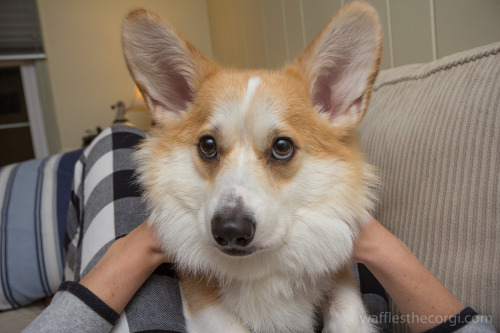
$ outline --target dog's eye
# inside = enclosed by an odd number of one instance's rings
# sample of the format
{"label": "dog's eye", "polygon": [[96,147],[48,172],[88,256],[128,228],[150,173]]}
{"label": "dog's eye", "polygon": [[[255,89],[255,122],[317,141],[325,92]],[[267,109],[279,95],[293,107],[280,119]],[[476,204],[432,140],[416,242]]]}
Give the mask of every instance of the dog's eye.
{"label": "dog's eye", "polygon": [[211,159],[217,156],[217,148],[216,143],[214,138],[210,136],[203,136],[202,138],[201,136],[198,146],[198,150],[201,157],[205,159]]}
{"label": "dog's eye", "polygon": [[272,157],[278,160],[283,161],[287,161],[291,159],[294,153],[294,146],[293,141],[289,138],[278,138],[274,143],[272,150]]}

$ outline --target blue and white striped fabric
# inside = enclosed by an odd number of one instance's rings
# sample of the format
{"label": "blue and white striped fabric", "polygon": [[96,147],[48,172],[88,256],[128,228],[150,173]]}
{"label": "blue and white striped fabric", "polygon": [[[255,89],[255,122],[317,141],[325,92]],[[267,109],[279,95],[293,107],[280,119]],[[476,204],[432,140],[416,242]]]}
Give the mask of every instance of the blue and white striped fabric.
{"label": "blue and white striped fabric", "polygon": [[74,168],[81,151],[72,152],[6,166],[0,169],[0,310],[16,308],[30,303],[46,296],[54,294],[62,280],[63,266],[62,250]]}

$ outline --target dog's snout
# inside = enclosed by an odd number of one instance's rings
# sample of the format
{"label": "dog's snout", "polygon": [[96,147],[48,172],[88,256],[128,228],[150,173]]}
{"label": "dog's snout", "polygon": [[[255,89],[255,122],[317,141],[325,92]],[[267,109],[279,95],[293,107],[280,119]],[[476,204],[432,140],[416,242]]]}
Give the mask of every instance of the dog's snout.
{"label": "dog's snout", "polygon": [[211,222],[212,234],[216,242],[221,246],[231,246],[244,247],[248,245],[253,239],[255,232],[256,225],[254,219],[246,214],[234,214],[234,212],[228,213],[219,213],[215,215]]}

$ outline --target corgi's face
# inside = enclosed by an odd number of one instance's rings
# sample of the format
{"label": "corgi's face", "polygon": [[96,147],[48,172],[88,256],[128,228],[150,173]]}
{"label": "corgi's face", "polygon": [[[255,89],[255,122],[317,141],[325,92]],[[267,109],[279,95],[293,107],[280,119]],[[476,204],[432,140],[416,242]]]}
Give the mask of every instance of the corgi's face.
{"label": "corgi's face", "polygon": [[152,13],[142,10],[131,13],[125,22],[123,31],[124,49],[129,68],[144,96],[157,124],[136,155],[140,177],[151,214],[150,218],[165,249],[175,255],[178,265],[186,270],[207,272],[224,277],[251,278],[265,275],[272,271],[295,274],[317,274],[337,269],[348,259],[359,224],[366,220],[372,202],[369,191],[375,179],[356,146],[354,129],[366,110],[372,85],[378,70],[381,46],[380,29],[376,15],[370,8],[356,3],[338,14],[297,61],[280,71],[242,71],[221,69],[201,54],[172,27]]}

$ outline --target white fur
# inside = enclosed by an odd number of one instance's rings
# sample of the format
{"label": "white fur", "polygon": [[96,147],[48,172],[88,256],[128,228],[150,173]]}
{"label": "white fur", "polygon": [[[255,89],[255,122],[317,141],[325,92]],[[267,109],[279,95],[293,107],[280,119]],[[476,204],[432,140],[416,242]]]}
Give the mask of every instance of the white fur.
{"label": "white fur", "polygon": [[[191,316],[186,308],[184,311],[186,320],[186,328],[189,333],[205,333],[209,332],[226,333],[250,333],[249,329],[243,325],[239,319],[233,314],[229,313],[225,307],[221,305],[214,305],[203,310],[195,316]],[[186,303],[185,299],[183,303]]]}
{"label": "white fur", "polygon": [[256,92],[257,88],[262,80],[258,77],[251,77],[248,82],[246,93],[241,107],[241,114],[246,114],[249,108],[252,101],[252,99]]}
{"label": "white fur", "polygon": [[328,303],[324,308],[325,310],[323,315],[324,317],[325,326],[322,333],[348,332],[365,333],[373,332],[375,330],[367,316],[365,314],[364,306],[357,289],[353,284],[354,280],[337,280],[332,295]]}

